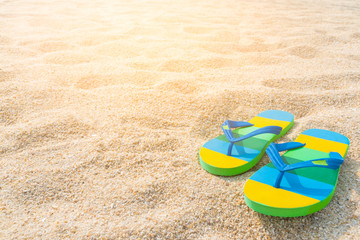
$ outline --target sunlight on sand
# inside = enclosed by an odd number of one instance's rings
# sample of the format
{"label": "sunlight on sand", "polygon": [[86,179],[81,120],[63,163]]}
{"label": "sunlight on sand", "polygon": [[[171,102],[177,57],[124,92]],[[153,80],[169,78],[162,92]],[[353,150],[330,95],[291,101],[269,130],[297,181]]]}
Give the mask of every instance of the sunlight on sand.
{"label": "sunlight on sand", "polygon": [[[159,1],[88,1],[82,0],[60,1],[0,1],[0,238],[59,239],[260,239],[340,239],[355,239],[359,232],[360,95],[360,3],[356,1],[282,1],[269,0],[257,1]],[[351,140],[350,149],[341,173],[333,201],[323,210],[307,217],[290,219],[273,218],[258,214],[247,207],[243,199],[243,184],[254,172],[269,161],[266,156],[255,168],[241,175],[229,178],[217,177],[204,171],[198,163],[198,151],[205,142],[221,133],[220,125],[225,119],[246,120],[269,108],[289,111],[295,115],[295,126],[279,141],[291,141],[308,128],[322,128],[342,133]]]}

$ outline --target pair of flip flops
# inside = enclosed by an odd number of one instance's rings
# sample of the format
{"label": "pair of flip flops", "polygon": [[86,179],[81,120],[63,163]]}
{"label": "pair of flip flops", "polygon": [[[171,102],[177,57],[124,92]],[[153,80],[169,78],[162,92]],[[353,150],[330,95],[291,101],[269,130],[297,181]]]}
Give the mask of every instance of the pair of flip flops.
{"label": "pair of flip flops", "polygon": [[[255,211],[268,215],[286,217],[305,216],[320,210],[328,204],[334,194],[339,174],[339,169],[345,158],[349,145],[349,139],[338,133],[321,129],[309,129],[300,134],[294,142],[278,144],[272,142],[287,132],[294,123],[294,116],[286,111],[270,110],[259,114],[248,122],[233,121],[227,120],[221,126],[224,134],[208,141],[200,150],[200,163],[203,168],[212,174],[226,176],[232,176],[245,172],[254,166],[266,152],[271,161],[252,175],[246,182],[244,188],[244,195],[246,204]],[[287,151],[281,156],[278,152]]]}

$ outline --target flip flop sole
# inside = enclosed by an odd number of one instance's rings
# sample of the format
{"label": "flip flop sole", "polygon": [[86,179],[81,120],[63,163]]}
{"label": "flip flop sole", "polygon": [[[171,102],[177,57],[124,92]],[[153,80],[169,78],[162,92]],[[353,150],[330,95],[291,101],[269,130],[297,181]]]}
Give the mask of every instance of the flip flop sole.
{"label": "flip flop sole", "polygon": [[203,145],[199,152],[199,157],[200,165],[206,170],[214,175],[231,176],[245,172],[254,166],[261,158],[265,152],[266,147],[272,142],[283,135],[291,128],[294,123],[294,116],[287,112],[275,110],[269,110],[261,113],[249,121],[251,123],[255,125],[251,127],[235,129],[232,133],[237,137],[241,137],[257,129],[268,126],[279,126],[283,128],[279,135],[269,133],[258,135],[237,143],[234,145],[231,156],[227,156],[227,150],[230,143],[223,134],[216,138],[212,139]]}
{"label": "flip flop sole", "polygon": [[[258,212],[268,215],[275,216],[288,217],[305,216],[323,209],[331,200],[335,191],[339,173],[339,169],[335,169],[312,167],[297,169],[285,173],[279,188],[273,187],[279,172],[271,162],[253,174],[246,182],[244,188],[245,201],[249,207]],[[349,146],[349,140],[344,136],[338,133],[319,129],[311,129],[302,133],[295,141],[305,143],[305,147],[286,152],[282,157],[287,164],[291,164],[318,158],[325,158],[329,156],[329,152],[334,151],[345,157]],[[321,161],[318,164],[327,164]]]}

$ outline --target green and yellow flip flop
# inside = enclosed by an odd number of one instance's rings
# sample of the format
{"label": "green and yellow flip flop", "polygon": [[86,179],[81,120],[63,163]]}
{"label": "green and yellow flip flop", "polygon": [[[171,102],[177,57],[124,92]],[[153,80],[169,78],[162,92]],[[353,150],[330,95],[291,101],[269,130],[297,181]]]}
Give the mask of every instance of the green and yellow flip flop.
{"label": "green and yellow flip flop", "polygon": [[[334,194],[338,178],[340,166],[343,162],[349,146],[349,139],[341,134],[327,130],[317,129],[311,129],[303,132],[294,142],[279,144],[271,143],[266,150],[271,162],[254,173],[246,182],[244,188],[245,201],[249,207],[258,212],[268,215],[286,217],[292,217],[308,215],[324,208],[330,201]],[[279,152],[289,150],[284,155],[280,156]]]}
{"label": "green and yellow flip flop", "polygon": [[[274,110],[268,110],[259,114],[248,122],[226,120],[221,126],[224,134],[212,139],[204,144],[200,150],[199,155],[200,163],[203,168],[209,172],[216,175],[229,176],[240,174],[248,170],[256,164],[261,158],[265,152],[266,147],[272,142],[286,133],[291,128],[294,123],[294,116],[290,113],[284,111]],[[231,128],[238,128],[232,131]]]}

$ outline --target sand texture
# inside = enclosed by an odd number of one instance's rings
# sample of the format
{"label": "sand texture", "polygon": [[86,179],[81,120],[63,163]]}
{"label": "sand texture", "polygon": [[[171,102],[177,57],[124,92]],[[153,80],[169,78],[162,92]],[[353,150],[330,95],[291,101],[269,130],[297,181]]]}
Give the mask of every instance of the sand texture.
{"label": "sand texture", "polygon": [[[129,0],[50,0],[0,0],[0,239],[357,239],[360,234],[360,1],[311,0],[225,0],[221,1],[207,0],[151,1]],[[338,132],[350,138],[350,149],[341,170],[334,198],[326,208],[310,216],[295,218],[278,218],[262,215],[248,208],[243,199],[243,184],[255,172],[270,161],[266,155],[252,170],[234,177],[220,177],[209,174],[199,166],[198,151],[206,141],[221,134],[220,125],[227,119],[247,121],[262,111],[271,109],[289,111],[295,115],[295,125],[279,142],[294,140],[303,131],[310,128],[321,128]]]}

